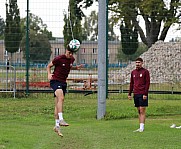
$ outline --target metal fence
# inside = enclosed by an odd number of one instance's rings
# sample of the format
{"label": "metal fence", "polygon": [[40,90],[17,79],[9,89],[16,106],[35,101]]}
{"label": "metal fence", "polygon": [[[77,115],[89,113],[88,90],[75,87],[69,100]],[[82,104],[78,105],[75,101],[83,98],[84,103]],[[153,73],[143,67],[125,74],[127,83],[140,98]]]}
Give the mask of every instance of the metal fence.
{"label": "metal fence", "polygon": [[[152,66],[155,67],[155,72],[151,71],[151,77],[155,79],[151,80],[150,93],[169,94],[181,94],[181,78],[180,80],[181,72],[181,45],[178,49],[173,47],[177,44],[173,42],[165,46],[161,52],[158,51],[163,45],[165,43],[161,43],[161,47],[155,47],[155,49],[145,57],[145,66],[152,71]],[[74,92],[97,93],[97,84],[98,50],[97,41],[92,41],[88,40],[82,42],[80,50],[75,55],[75,64],[84,64],[85,67],[81,71],[71,70],[70,74],[67,80],[68,84],[68,92]],[[64,14],[68,14],[68,1],[60,1],[48,0],[45,2],[40,0],[38,1],[30,1],[29,8],[30,12],[41,18],[44,24],[46,24],[49,31],[52,31],[53,36],[55,39],[49,41],[51,45],[51,49],[50,62],[55,56],[65,53],[63,36]],[[15,54],[8,53],[5,49],[4,40],[0,40],[0,84],[0,92],[11,92],[15,98],[15,93],[22,92],[26,92],[27,82],[27,66],[22,49],[19,49]],[[131,71],[135,68],[134,62],[130,62],[129,57],[123,61],[118,58],[120,42],[117,38],[116,40],[108,42],[108,57],[109,61],[108,66],[108,87],[109,93],[127,93],[129,86],[129,79]],[[28,74],[29,80],[28,84],[30,93],[37,92],[52,92],[47,77],[46,67],[48,62],[41,62],[38,60],[29,64]],[[25,18],[27,14],[27,1],[22,0],[18,0],[18,6],[20,10],[20,17]],[[1,16],[5,21],[6,15],[6,8],[5,6],[6,0],[1,0]],[[119,27],[114,27],[114,30],[119,31]],[[168,37],[171,39],[174,32]],[[167,69],[168,74],[162,70]],[[7,67],[8,60],[10,65]],[[97,5],[94,9],[98,9]],[[173,65],[169,62],[174,62]],[[173,52],[174,48],[176,52]],[[163,52],[165,48],[165,52]]]}
{"label": "metal fence", "polygon": [[13,97],[15,98],[16,88],[16,72],[15,67],[8,65],[0,65],[0,92],[9,93],[13,93]]}
{"label": "metal fence", "polygon": [[[86,67],[81,70],[71,70],[71,71],[67,80],[68,86],[67,91],[70,93],[84,93],[86,94],[97,93],[97,82],[98,78],[97,71],[97,67],[92,67],[90,68]],[[22,66],[21,67],[16,65],[9,66],[5,65],[1,65],[0,68],[0,73],[1,77],[0,82],[1,86],[0,87],[0,92],[13,93],[14,98],[15,97],[15,93],[25,93],[26,91],[26,67]],[[49,82],[47,77],[46,64],[42,65],[42,67],[38,66],[41,64],[34,65],[29,69],[29,92],[32,93],[49,93],[53,91],[50,87]],[[119,67],[117,66],[113,67],[112,65],[107,69],[109,69],[108,74],[108,92],[111,93],[115,93],[119,94],[123,93],[127,93],[129,88],[129,79],[130,71],[127,75],[129,76],[126,79],[123,74],[126,73],[127,66],[129,67],[130,64],[126,64],[128,65],[124,67]],[[150,89],[150,93],[159,94],[181,94],[181,82],[179,78],[180,78],[181,74],[173,74],[171,73],[169,77],[173,79],[167,82],[151,82]],[[162,78],[167,77],[168,77],[163,74]]]}

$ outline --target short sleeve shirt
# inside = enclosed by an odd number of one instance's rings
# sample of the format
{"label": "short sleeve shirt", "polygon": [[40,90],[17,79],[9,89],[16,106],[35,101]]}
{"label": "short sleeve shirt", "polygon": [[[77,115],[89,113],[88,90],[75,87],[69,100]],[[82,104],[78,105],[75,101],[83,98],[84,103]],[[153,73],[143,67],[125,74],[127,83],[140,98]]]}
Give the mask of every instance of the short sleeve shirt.
{"label": "short sleeve shirt", "polygon": [[65,83],[69,73],[74,61],[75,61],[75,58],[74,57],[68,58],[67,59],[66,55],[62,55],[58,56],[55,58],[54,59],[52,62],[55,67],[54,66],[54,70],[53,74],[55,74],[51,77],[53,77],[53,80],[57,80],[61,82]]}

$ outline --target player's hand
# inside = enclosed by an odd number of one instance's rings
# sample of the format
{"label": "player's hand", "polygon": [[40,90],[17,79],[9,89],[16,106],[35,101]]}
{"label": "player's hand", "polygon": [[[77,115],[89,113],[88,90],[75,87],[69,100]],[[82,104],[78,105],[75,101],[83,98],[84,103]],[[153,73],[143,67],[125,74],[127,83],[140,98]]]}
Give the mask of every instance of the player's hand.
{"label": "player's hand", "polygon": [[53,74],[48,74],[48,80],[52,80],[52,78]]}
{"label": "player's hand", "polygon": [[79,70],[85,66],[82,64],[76,66],[77,70]]}
{"label": "player's hand", "polygon": [[145,95],[143,95],[143,100],[146,100],[147,98],[147,96]]}
{"label": "player's hand", "polygon": [[128,99],[131,100],[132,98],[133,97],[128,95]]}

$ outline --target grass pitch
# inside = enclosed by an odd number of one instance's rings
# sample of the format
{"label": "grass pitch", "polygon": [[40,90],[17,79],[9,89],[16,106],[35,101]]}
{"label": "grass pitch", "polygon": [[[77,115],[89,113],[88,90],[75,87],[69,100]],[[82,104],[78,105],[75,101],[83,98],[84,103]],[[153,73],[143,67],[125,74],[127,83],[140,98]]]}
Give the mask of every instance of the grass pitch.
{"label": "grass pitch", "polygon": [[177,95],[177,97],[171,96],[166,100],[162,100],[161,96],[155,95],[150,95],[149,106],[147,109],[147,116],[145,130],[143,133],[133,133],[133,131],[139,127],[136,109],[133,106],[133,101],[126,100],[126,96],[122,95],[111,95],[106,104],[106,114],[105,119],[100,120],[96,120],[97,99],[96,95],[83,96],[82,94],[67,94],[65,98],[64,115],[65,120],[70,124],[70,126],[62,129],[64,136],[63,138],[59,137],[53,130],[54,122],[53,114],[54,108],[54,102],[52,94],[43,94],[38,96],[32,95],[28,98],[13,99],[11,98],[0,98],[0,149],[53,149],[57,148],[62,149],[141,149],[179,149],[181,145],[180,136],[181,138],[181,129],[170,129],[170,124],[174,123],[181,126],[181,101]]}

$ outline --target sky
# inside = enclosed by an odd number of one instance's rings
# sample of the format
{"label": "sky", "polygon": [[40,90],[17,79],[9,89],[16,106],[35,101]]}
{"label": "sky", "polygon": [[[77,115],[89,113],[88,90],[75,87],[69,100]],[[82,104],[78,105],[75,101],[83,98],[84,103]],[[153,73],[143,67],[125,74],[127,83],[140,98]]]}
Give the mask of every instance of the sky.
{"label": "sky", "polygon": [[[64,23],[63,19],[64,17],[64,13],[68,13],[68,4],[69,0],[29,0],[29,7],[30,13],[32,13],[40,17],[43,21],[43,23],[47,24],[49,32],[50,31],[52,31],[53,36],[56,37],[63,37],[63,29]],[[21,18],[26,17],[27,4],[27,0],[17,0],[18,2],[18,6],[20,10],[20,14]],[[172,26],[172,28],[168,33],[165,41],[168,41],[172,39],[172,38],[179,37],[181,36],[181,31],[176,31],[177,26]],[[5,6],[6,0],[0,0],[0,15],[5,21],[6,14],[6,10]],[[83,10],[86,15],[89,15],[91,11],[96,10],[98,10],[98,4],[95,4],[95,5],[87,10]],[[119,26],[115,26],[114,31],[120,35]],[[10,1],[8,0],[7,0],[8,2]]]}
{"label": "sky", "polygon": [[[64,17],[64,13],[68,13],[68,6],[69,0],[29,0],[29,7],[30,13],[32,13],[40,17],[43,21],[43,23],[47,24],[49,32],[50,31],[52,31],[53,36],[56,37],[63,37],[63,29],[64,23],[63,19]],[[27,4],[27,0],[17,0],[18,4],[18,8],[20,9],[20,16],[21,18],[26,17]],[[0,11],[0,15],[5,21],[6,13],[6,8],[5,6],[6,0],[0,0],[0,6],[1,6]],[[87,10],[83,10],[85,11],[85,14],[90,14],[88,13],[92,11]],[[94,7],[96,10],[98,7],[97,5],[96,8]],[[9,0],[6,1],[9,3]],[[92,7],[91,10],[94,10]]]}
{"label": "sky", "polygon": [[[63,20],[64,16],[63,14],[64,12],[68,12],[68,0],[29,0],[29,7],[30,13],[32,13],[40,17],[43,21],[43,23],[47,24],[49,32],[50,31],[52,31],[54,37],[63,37],[63,32],[62,34],[64,24]],[[20,16],[21,18],[26,17],[27,4],[27,0],[17,0],[19,9],[20,9]],[[0,0],[0,6],[1,6],[0,11],[0,15],[5,21],[6,13],[6,8],[5,6],[6,0]],[[9,3],[9,0],[8,1]]]}

